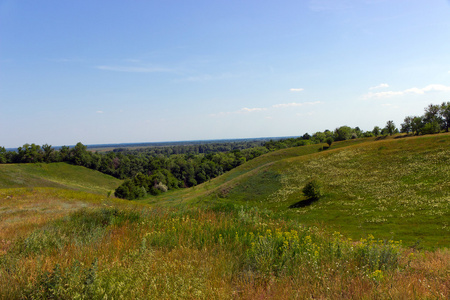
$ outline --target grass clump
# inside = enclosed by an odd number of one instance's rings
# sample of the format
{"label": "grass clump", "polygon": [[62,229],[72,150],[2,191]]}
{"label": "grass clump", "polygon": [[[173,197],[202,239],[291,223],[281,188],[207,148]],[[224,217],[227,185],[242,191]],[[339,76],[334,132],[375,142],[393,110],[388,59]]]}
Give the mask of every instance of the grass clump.
{"label": "grass clump", "polygon": [[139,219],[139,213],[125,211],[114,208],[103,208],[94,210],[82,209],[66,217],[49,223],[45,226],[32,232],[29,236],[16,242],[15,250],[23,255],[38,254],[45,252],[49,253],[55,250],[60,250],[70,244],[81,245],[91,243],[97,241],[103,237],[108,226],[120,226],[126,222],[137,222]]}

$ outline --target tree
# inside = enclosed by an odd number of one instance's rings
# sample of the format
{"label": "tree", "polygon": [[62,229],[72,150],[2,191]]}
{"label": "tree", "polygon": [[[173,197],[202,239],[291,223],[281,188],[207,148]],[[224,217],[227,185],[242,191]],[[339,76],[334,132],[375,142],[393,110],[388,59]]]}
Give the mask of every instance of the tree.
{"label": "tree", "polygon": [[446,132],[449,132],[450,122],[450,102],[443,102],[440,107],[440,109],[439,113],[442,120],[443,130],[444,128]]}
{"label": "tree", "polygon": [[7,152],[5,148],[4,147],[0,147],[0,163],[5,163],[7,162],[7,158],[6,154]]}
{"label": "tree", "polygon": [[401,132],[409,134],[412,130],[412,125],[413,117],[409,116],[408,116],[404,118],[404,123],[401,124]]}
{"label": "tree", "polygon": [[42,162],[42,159],[43,155],[42,150],[40,146],[33,143],[34,144],[24,144],[23,147],[19,147],[18,150],[18,157],[17,155],[18,162],[27,163],[33,163]]}
{"label": "tree", "polygon": [[432,133],[437,133],[440,131],[440,127],[443,122],[443,120],[441,117],[440,113],[441,107],[437,105],[430,104],[426,109],[425,107],[425,113],[423,118],[424,126],[422,131],[425,133],[434,134]]}
{"label": "tree", "polygon": [[322,143],[326,141],[327,137],[325,133],[321,132],[317,132],[313,134],[312,138],[311,138],[313,142],[318,143]]}
{"label": "tree", "polygon": [[372,132],[376,137],[380,135],[381,131],[381,128],[379,126],[375,126],[373,130],[372,131]]}
{"label": "tree", "polygon": [[89,166],[90,164],[90,157],[87,152],[87,146],[84,145],[80,142],[78,142],[74,148],[71,151],[73,155],[72,160],[73,163],[77,165],[84,166]]}
{"label": "tree", "polygon": [[336,128],[335,133],[335,140],[338,141],[347,140],[351,138],[352,137],[353,129],[348,126],[342,126],[338,128]]}
{"label": "tree", "polygon": [[426,123],[431,123],[436,121],[436,122],[440,123],[440,106],[438,105],[429,104],[427,108],[425,108],[425,112],[423,120]]}
{"label": "tree", "polygon": [[310,199],[317,200],[323,196],[322,187],[321,183],[316,179],[312,179],[312,180],[308,182],[302,190],[302,191],[306,197],[307,196]]}
{"label": "tree", "polygon": [[412,117],[411,126],[411,130],[413,134],[419,135],[423,127],[423,118],[419,116],[414,116],[416,117]]}
{"label": "tree", "polygon": [[305,133],[302,137],[302,139],[307,140],[311,139],[311,136],[307,133]]}
{"label": "tree", "polygon": [[330,148],[331,146],[331,145],[333,142],[334,141],[332,137],[328,137],[326,140],[326,144],[327,143]]}
{"label": "tree", "polygon": [[387,133],[390,135],[391,135],[396,131],[396,127],[393,121],[392,120],[388,120],[390,121],[387,121],[386,126],[385,128]]}
{"label": "tree", "polygon": [[45,144],[42,146],[43,154],[43,158],[46,163],[52,162],[53,160],[54,149],[50,146],[52,145]]}

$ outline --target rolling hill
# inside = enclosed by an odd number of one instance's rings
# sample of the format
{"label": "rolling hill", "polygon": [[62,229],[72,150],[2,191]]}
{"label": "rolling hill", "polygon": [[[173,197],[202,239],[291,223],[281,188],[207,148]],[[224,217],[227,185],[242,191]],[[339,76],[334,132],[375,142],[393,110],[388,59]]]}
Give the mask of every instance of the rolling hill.
{"label": "rolling hill", "polygon": [[107,191],[113,191],[116,187],[120,185],[122,181],[111,176],[79,166],[72,165],[65,163],[53,163],[49,164],[41,163],[36,164],[0,164],[0,189],[5,188],[36,187],[51,187],[69,189],[102,194],[106,195]]}
{"label": "rolling hill", "polygon": [[[177,190],[139,201],[129,201],[108,197],[108,192],[119,185],[121,181],[92,170],[61,163],[47,164],[0,165],[0,299],[101,299],[110,298],[147,299],[151,297],[162,299],[377,299],[449,298],[450,294],[449,274],[450,254],[448,248],[450,134],[434,136],[356,140],[334,143],[330,149],[322,150],[316,145],[280,150],[254,159],[211,181],[190,189]],[[315,202],[307,201],[301,191],[302,187],[313,177],[322,182],[324,197]],[[391,239],[404,239],[403,245]],[[435,251],[418,250],[421,246]]]}
{"label": "rolling hill", "polygon": [[[325,226],[332,230],[340,231],[357,239],[370,233],[380,238],[402,240],[408,246],[432,248],[433,247],[450,246],[450,165],[450,134],[415,137],[397,136],[393,138],[347,141],[334,143],[330,149],[318,151],[320,145],[313,145],[276,151],[255,159],[214,180],[186,191],[182,190],[143,200],[143,202],[166,206],[179,206],[189,203],[201,206],[228,205],[267,209],[283,218],[293,219],[307,225]],[[308,203],[301,191],[304,186],[311,178],[316,178],[322,183],[325,196],[315,203]]]}

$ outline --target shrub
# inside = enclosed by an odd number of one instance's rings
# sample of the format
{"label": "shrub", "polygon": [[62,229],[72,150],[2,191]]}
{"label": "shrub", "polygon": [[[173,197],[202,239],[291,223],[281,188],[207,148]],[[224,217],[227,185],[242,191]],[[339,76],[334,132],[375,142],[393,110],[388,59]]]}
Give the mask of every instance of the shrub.
{"label": "shrub", "polygon": [[323,196],[322,187],[321,183],[316,179],[313,179],[306,184],[302,191],[308,198],[317,200]]}

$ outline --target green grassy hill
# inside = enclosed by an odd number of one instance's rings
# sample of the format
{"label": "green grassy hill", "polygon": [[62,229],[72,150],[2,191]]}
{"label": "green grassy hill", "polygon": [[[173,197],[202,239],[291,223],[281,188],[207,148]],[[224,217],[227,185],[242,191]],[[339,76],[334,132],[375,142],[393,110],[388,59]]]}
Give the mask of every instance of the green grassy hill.
{"label": "green grassy hill", "polygon": [[[64,164],[42,164],[0,165],[0,299],[104,299],[108,298],[145,299],[340,299],[448,299],[450,295],[448,272],[450,265],[450,250],[441,248],[448,245],[450,134],[425,137],[381,140],[366,139],[334,143],[330,149],[319,151],[319,144],[277,151],[255,159],[218,178],[194,188],[174,191],[140,201],[130,201],[106,197],[106,193],[120,184],[119,180],[85,168]],[[312,176],[322,181],[325,195],[318,201],[306,204],[301,189]],[[404,240],[407,247],[419,240],[428,248],[441,247],[432,252],[403,247],[398,242],[378,240],[379,236]],[[348,240],[349,235],[355,238],[366,237],[360,241]],[[332,233],[336,229],[345,234]]]}
{"label": "green grassy hill", "polygon": [[50,164],[41,163],[37,164],[0,164],[0,189],[5,188],[36,187],[50,187],[70,189],[102,194],[106,195],[107,191],[113,191],[116,187],[120,185],[122,181],[111,176],[79,166],[76,166],[64,163],[52,163]]}
{"label": "green grassy hill", "polygon": [[[202,206],[227,205],[250,207],[269,210],[282,218],[292,219],[307,225],[325,226],[357,239],[372,234],[380,238],[403,240],[405,245],[430,248],[450,245],[450,134],[442,134],[429,136],[404,138],[400,136],[383,140],[365,139],[335,143],[330,149],[318,152],[318,145],[287,149],[271,153],[253,160],[218,178],[189,190],[180,190],[144,200],[144,202],[162,205],[180,206],[189,203]],[[301,190],[312,177],[322,182],[325,196],[318,201],[311,203],[307,202]]]}

